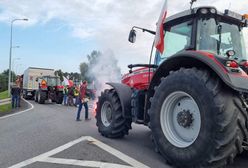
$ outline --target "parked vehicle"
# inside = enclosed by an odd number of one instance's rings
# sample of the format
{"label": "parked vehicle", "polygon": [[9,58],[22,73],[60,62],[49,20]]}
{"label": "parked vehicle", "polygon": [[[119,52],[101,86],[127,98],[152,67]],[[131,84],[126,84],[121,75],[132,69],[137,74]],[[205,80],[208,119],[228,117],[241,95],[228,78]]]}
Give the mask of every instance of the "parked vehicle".
{"label": "parked vehicle", "polygon": [[48,100],[52,101],[50,102],[55,102],[58,104],[62,104],[63,100],[63,90],[64,88],[60,81],[59,77],[51,76],[41,76],[43,77],[39,77],[35,80],[38,82],[38,89],[35,93],[35,101],[41,104],[43,104]]}
{"label": "parked vehicle", "polygon": [[36,81],[37,78],[42,76],[51,75],[49,76],[54,76],[54,69],[39,68],[35,67],[30,67],[24,71],[23,78],[23,97],[26,99],[34,99],[35,93],[37,89],[38,91],[39,84],[38,86],[38,81]]}

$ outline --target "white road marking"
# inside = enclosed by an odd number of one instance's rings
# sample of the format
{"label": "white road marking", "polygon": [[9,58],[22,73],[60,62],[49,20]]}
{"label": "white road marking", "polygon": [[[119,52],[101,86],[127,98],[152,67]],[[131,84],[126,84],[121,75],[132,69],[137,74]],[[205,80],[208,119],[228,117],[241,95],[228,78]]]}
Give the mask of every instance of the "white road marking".
{"label": "white road marking", "polygon": [[133,167],[125,165],[116,164],[103,162],[97,161],[78,160],[71,159],[67,159],[55,158],[48,157],[46,158],[42,159],[44,160],[39,160],[39,162],[53,163],[58,164],[68,165],[81,166],[88,167],[92,167],[97,168],[95,167],[102,168],[133,168]]}
{"label": "white road marking", "polygon": [[136,168],[147,168],[149,167],[145,165],[128,156],[121,152],[101,142],[91,137],[89,137],[88,140],[91,141],[92,141],[92,143],[96,145],[102,149],[103,149],[108,152],[117,157],[125,162],[126,162],[135,167]]}
{"label": "white road marking", "polygon": [[20,98],[31,106],[30,108],[16,113],[8,115],[1,117],[0,116],[0,120],[3,119],[18,115],[22,114],[23,113],[27,112],[33,109],[34,107],[31,103],[22,98]]}
{"label": "white road marking", "polygon": [[149,167],[141,163],[119,151],[89,136],[84,136],[80,138],[63,145],[45,153],[30,159],[24,161],[14,165],[8,168],[21,168],[36,162],[44,162],[62,164],[80,166],[92,167],[107,168],[131,168],[131,166],[116,164],[108,163],[104,162],[80,160],[66,159],[52,158],[51,156],[63,151],[82,141],[88,141],[92,144],[96,145],[107,152],[119,158],[120,159],[136,168],[149,168]]}
{"label": "white road marking", "polygon": [[78,139],[77,139],[66,144],[56,148],[43,154],[39,155],[35,157],[24,161],[10,167],[8,168],[20,168],[31,164],[38,161],[56,154],[66,149],[67,149],[76,144],[87,139],[87,137],[82,137]]}

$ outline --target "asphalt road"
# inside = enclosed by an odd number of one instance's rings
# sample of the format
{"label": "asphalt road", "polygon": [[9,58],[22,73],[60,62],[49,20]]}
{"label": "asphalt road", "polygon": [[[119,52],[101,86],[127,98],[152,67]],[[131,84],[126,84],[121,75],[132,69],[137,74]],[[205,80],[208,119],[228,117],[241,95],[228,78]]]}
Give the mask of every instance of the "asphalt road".
{"label": "asphalt road", "polygon": [[[169,167],[160,155],[154,151],[150,137],[151,133],[149,129],[143,126],[133,124],[133,129],[131,130],[129,135],[122,139],[109,139],[103,137],[98,133],[94,118],[90,121],[75,122],[77,108],[73,107],[69,107],[53,104],[40,105],[32,101],[29,101],[34,105],[33,109],[27,112],[5,118],[0,119],[0,167],[3,168],[12,166],[29,159],[31,159],[32,163],[26,165],[27,168],[62,168],[93,167],[86,165],[101,163],[107,163],[118,165],[130,166],[132,162],[145,166],[153,168],[169,168]],[[240,167],[238,168],[244,168],[248,167],[248,154],[244,154],[236,158],[234,164],[228,168]],[[91,162],[81,162],[86,160]],[[35,156],[41,155],[39,158]],[[46,158],[42,155],[47,155]],[[61,164],[56,164],[57,161]],[[64,147],[61,151],[60,149]]]}

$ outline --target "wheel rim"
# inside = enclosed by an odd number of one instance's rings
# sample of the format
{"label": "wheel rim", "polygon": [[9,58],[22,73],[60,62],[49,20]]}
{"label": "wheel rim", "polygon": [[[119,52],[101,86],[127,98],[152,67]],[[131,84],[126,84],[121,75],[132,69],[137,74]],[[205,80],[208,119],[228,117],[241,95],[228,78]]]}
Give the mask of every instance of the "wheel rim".
{"label": "wheel rim", "polygon": [[104,126],[106,127],[110,126],[110,125],[112,121],[112,107],[110,103],[111,102],[105,101],[103,105],[102,104],[101,113],[101,119]]}
{"label": "wheel rim", "polygon": [[194,143],[194,142],[197,138],[199,134],[201,126],[201,117],[199,108],[197,104],[193,98],[188,94],[184,92],[180,91],[176,91],[176,92],[171,93],[164,101],[162,105],[160,116],[160,121],[162,130],[165,136],[170,143],[177,147],[181,148],[185,148],[189,146]]}

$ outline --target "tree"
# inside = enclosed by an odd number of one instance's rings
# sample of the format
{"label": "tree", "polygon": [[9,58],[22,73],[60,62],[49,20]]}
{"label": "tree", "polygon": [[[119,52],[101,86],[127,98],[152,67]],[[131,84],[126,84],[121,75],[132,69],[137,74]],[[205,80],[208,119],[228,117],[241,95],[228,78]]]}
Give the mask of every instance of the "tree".
{"label": "tree", "polygon": [[63,73],[61,69],[55,71],[55,76],[58,76],[63,83],[64,78],[63,80]]}
{"label": "tree", "polygon": [[88,65],[87,63],[83,62],[84,63],[80,63],[80,68],[79,66],[80,70],[80,71],[82,79],[80,80],[86,80],[87,79]]}
{"label": "tree", "polygon": [[98,59],[101,54],[101,52],[99,51],[93,50],[90,55],[87,55],[88,60],[89,64],[89,66],[93,66],[92,65],[97,63]]}
{"label": "tree", "polygon": [[[0,91],[4,91],[8,89],[8,81],[9,69],[5,70],[0,74],[0,89],[1,87]],[[12,71],[11,70],[11,75],[13,76],[14,82],[16,78],[16,74]]]}

